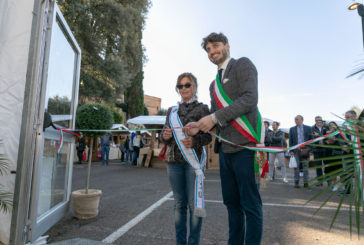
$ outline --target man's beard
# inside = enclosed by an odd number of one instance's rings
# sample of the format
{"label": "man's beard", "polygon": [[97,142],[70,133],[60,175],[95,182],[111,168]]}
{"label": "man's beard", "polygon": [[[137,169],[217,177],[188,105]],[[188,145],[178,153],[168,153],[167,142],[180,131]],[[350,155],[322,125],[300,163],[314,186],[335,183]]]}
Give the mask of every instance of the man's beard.
{"label": "man's beard", "polygon": [[226,49],[225,46],[222,50],[222,57],[220,59],[214,60],[211,62],[214,63],[216,65],[220,64],[224,62],[228,56],[228,54]]}

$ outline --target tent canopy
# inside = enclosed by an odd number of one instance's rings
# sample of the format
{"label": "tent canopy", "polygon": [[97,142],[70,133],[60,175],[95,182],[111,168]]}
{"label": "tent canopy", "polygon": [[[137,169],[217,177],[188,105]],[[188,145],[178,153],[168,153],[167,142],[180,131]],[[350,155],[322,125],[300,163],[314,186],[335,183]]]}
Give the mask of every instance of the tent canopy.
{"label": "tent canopy", "polygon": [[163,126],[165,124],[166,116],[137,116],[139,117],[132,118],[127,121],[128,124],[134,124],[151,125],[159,125]]}

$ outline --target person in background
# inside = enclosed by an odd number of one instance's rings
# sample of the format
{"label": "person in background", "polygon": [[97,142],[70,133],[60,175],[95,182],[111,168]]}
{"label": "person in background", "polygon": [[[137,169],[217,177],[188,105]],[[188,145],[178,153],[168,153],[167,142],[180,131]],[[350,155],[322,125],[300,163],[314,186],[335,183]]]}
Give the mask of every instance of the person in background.
{"label": "person in background", "polygon": [[133,149],[134,153],[133,154],[132,165],[137,165],[137,163],[139,155],[140,148],[142,147],[142,138],[140,134],[140,131],[137,131],[135,136],[133,140]]}
{"label": "person in background", "polygon": [[[270,129],[269,128],[270,124],[269,121],[264,120],[266,121],[263,122],[265,130],[264,145],[266,146],[270,146],[270,138],[268,136],[269,133],[273,131]],[[267,152],[262,153],[264,154],[264,158],[268,160],[268,163],[270,167],[270,159],[269,154],[271,153]],[[273,169],[273,173],[272,173],[274,177],[276,169],[274,167]],[[270,169],[269,171],[271,171]]]}
{"label": "person in background", "polygon": [[77,151],[77,155],[79,160],[78,164],[82,164],[82,161],[83,153],[86,147],[85,139],[82,133],[80,133],[80,137],[76,146]]}
{"label": "person in background", "polygon": [[[305,142],[313,138],[312,131],[311,127],[304,125],[303,122],[304,118],[300,115],[296,115],[295,120],[296,126],[290,128],[289,135],[289,145],[292,146]],[[294,168],[294,180],[295,182],[294,187],[299,189],[300,169],[301,167],[303,170],[303,174],[304,188],[308,187],[309,174],[308,171],[308,161],[306,161],[310,155],[305,156],[301,155],[302,149],[296,149],[290,151],[291,156],[295,157],[297,164],[297,168]]]}
{"label": "person in background", "polygon": [[[324,139],[324,143],[325,145],[334,146],[338,146],[345,145],[341,142],[336,140],[341,139],[342,141],[342,138],[340,134],[336,135],[336,136]],[[343,155],[343,150],[341,149],[329,148],[325,148],[326,152],[326,156],[339,156]],[[332,166],[325,166],[325,175],[328,175],[333,172],[342,168],[342,164],[336,164]],[[332,191],[336,191],[338,190],[340,185],[338,184],[337,183],[337,177],[333,177],[327,181],[328,185],[329,186],[333,184],[333,186]],[[337,130],[338,128],[337,124],[333,121],[329,123],[329,128],[326,133],[331,133]],[[325,165],[330,164],[328,163],[333,163],[341,161],[340,159],[330,159],[324,161]]]}
{"label": "person in background", "polygon": [[119,148],[121,152],[121,162],[124,162],[125,154],[126,151],[125,146],[126,136],[121,136],[119,147]]}
{"label": "person in background", "polygon": [[[195,170],[187,161],[182,153],[173,133],[171,127],[169,119],[173,108],[169,108],[165,123],[161,135],[161,141],[168,146],[168,150],[166,154],[167,166],[167,172],[170,184],[173,192],[174,200],[174,215],[176,239],[176,245],[182,244],[195,245],[199,244],[202,221],[202,217],[197,217],[194,213],[195,208],[194,203],[195,175]],[[204,116],[209,114],[208,106],[197,101],[197,79],[192,73],[183,73],[177,78],[176,90],[182,99],[179,103],[178,110],[173,113],[177,113],[180,121],[184,126],[192,121],[197,121]],[[209,133],[198,132],[196,135],[186,137],[181,140],[182,144],[186,147],[194,149],[199,160],[201,160],[203,150],[203,146],[209,144],[212,138]],[[187,211],[189,211],[189,229],[190,233],[187,238]]]}
{"label": "person in background", "polygon": [[101,156],[102,161],[102,165],[108,165],[109,163],[109,157],[110,147],[110,143],[112,140],[112,135],[113,134],[109,133],[100,138]]}
{"label": "person in background", "polygon": [[[278,162],[282,172],[283,181],[284,183],[288,183],[288,181],[286,177],[286,166],[285,164],[284,153],[282,152],[278,153],[269,153],[269,178],[270,180],[274,180],[275,176],[274,175],[275,159],[278,158]],[[279,128],[279,122],[274,121],[272,124],[273,131],[269,132],[268,131],[268,136],[270,144],[270,146],[275,147],[287,147],[287,145],[284,134]]]}
{"label": "person in background", "polygon": [[[316,160],[319,159],[324,158],[326,155],[326,149],[322,147],[313,147],[313,153],[315,161],[316,171],[316,177],[318,178],[322,176],[323,174],[322,169],[323,165],[323,161],[321,160]],[[313,137],[316,138],[326,134],[327,132],[326,128],[324,126],[323,121],[321,116],[316,116],[315,119],[315,125],[312,126],[312,129]],[[322,139],[318,144],[322,145],[324,143]],[[323,186],[322,182],[321,184],[317,184],[320,186]]]}
{"label": "person in background", "polygon": [[[350,110],[345,113],[345,120],[348,122],[355,122],[357,119],[357,114],[354,110]],[[341,191],[339,194],[343,195],[352,193],[351,192],[351,182],[350,184],[346,184],[344,188],[346,190]],[[344,147],[343,152],[344,150],[343,156],[344,154],[344,161],[345,159],[345,155],[353,154],[353,150],[351,149],[345,149]],[[343,163],[343,167],[346,167],[352,164],[354,164],[354,162]],[[346,178],[346,175],[345,175],[341,177],[344,179]],[[348,138],[351,139],[351,136],[347,135]],[[353,145],[346,144],[346,146],[351,146]]]}
{"label": "person in background", "polygon": [[133,144],[133,140],[135,136],[135,132],[132,132],[129,140],[129,152],[128,156],[130,157],[127,157],[129,161],[128,162],[131,166],[133,162],[133,155],[134,149]]}
{"label": "person in background", "polygon": [[264,121],[265,133],[265,137],[264,142],[265,146],[270,146],[270,138],[268,137],[269,133],[273,132],[271,131],[273,130],[269,129],[270,124],[269,121]]}
{"label": "person in background", "polygon": [[130,151],[129,147],[130,141],[129,136],[126,136],[126,138],[124,144],[124,148],[126,155],[126,156],[125,160],[128,164],[130,160],[131,162],[131,159],[128,159],[132,157],[130,155]]}

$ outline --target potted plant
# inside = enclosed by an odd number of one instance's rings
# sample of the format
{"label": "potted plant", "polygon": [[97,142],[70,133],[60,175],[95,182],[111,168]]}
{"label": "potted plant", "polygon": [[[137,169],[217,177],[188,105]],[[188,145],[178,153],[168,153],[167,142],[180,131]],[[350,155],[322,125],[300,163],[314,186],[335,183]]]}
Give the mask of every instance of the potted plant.
{"label": "potted plant", "polygon": [[[103,135],[105,133],[98,131],[83,131],[83,134],[90,139],[89,155],[88,160],[86,183],[85,189],[77,190],[72,192],[72,205],[74,216],[80,219],[87,219],[92,218],[97,216],[98,214],[99,201],[103,191],[96,189],[89,189],[90,176],[91,170],[92,153],[93,149],[93,143],[97,136]],[[77,111],[76,118],[76,128],[80,129],[91,130],[105,130],[110,129],[113,123],[113,117],[109,109],[105,106],[101,104],[95,103],[91,103],[89,104],[85,104],[79,107]]]}

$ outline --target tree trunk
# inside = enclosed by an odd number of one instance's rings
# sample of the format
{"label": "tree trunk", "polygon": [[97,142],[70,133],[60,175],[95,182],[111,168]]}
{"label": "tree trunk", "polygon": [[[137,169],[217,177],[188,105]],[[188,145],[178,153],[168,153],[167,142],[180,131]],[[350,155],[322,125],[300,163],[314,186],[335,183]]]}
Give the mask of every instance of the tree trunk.
{"label": "tree trunk", "polygon": [[85,191],[86,189],[86,194],[88,194],[89,184],[90,175],[91,171],[91,167],[92,155],[93,149],[94,137],[91,138],[90,146],[90,150],[88,160],[87,174],[86,181],[86,186]]}

